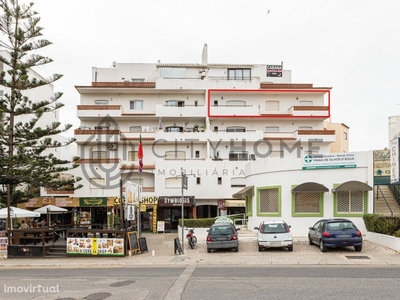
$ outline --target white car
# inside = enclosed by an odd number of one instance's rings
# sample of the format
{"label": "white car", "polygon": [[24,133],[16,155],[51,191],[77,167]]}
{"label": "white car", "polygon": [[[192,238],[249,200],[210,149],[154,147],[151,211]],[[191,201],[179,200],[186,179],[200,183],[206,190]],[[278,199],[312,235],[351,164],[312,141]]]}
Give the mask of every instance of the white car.
{"label": "white car", "polygon": [[258,251],[261,251],[266,248],[287,247],[289,251],[293,251],[293,240],[292,235],[290,231],[290,226],[283,221],[267,221],[261,223],[258,227],[254,227],[254,229],[258,230],[258,234],[257,238],[258,244]]}

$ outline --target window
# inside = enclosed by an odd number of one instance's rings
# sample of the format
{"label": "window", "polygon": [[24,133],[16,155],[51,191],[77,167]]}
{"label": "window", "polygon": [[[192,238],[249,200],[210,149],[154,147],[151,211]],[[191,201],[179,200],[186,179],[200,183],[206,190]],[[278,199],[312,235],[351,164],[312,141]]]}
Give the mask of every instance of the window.
{"label": "window", "polygon": [[227,106],[239,106],[244,107],[246,106],[246,102],[241,100],[230,100],[226,102]]}
{"label": "window", "polygon": [[300,102],[299,100],[299,105],[302,106],[312,106],[313,104],[313,102],[312,101],[302,100]]}
{"label": "window", "polygon": [[128,151],[128,161],[139,161],[138,155],[138,151]]}
{"label": "window", "polygon": [[200,158],[200,151],[195,151],[195,158]]}
{"label": "window", "polygon": [[106,158],[106,151],[92,151],[92,158],[95,159]]}
{"label": "window", "polygon": [[217,179],[217,183],[218,185],[222,185],[222,177],[218,177]]}
{"label": "window", "polygon": [[270,100],[265,102],[265,110],[268,111],[278,111],[279,109],[279,101],[274,100]]}
{"label": "window", "polygon": [[248,152],[239,152],[241,153],[230,152],[229,155],[229,161],[247,161],[248,159]]}
{"label": "window", "polygon": [[95,100],[94,103],[95,101],[95,105],[108,105],[109,101],[107,100]]}
{"label": "window", "polygon": [[241,126],[231,126],[226,128],[226,132],[246,132],[246,128]]}
{"label": "window", "polygon": [[348,139],[347,134],[347,132],[343,132],[343,139],[346,140]]}
{"label": "window", "polygon": [[218,126],[214,126],[214,132],[218,132]]}
{"label": "window", "polygon": [[181,126],[169,126],[165,128],[165,131],[168,132],[183,132],[183,127]]}
{"label": "window", "polygon": [[251,69],[249,68],[239,68],[235,69],[228,69],[228,80],[251,80]]}
{"label": "window", "polygon": [[359,214],[363,214],[364,212],[364,192],[362,191],[339,191],[338,193],[337,191],[336,211],[339,215],[341,213],[348,214],[352,214],[354,213]]}
{"label": "window", "polygon": [[196,177],[196,184],[199,185],[201,184],[201,177]]}
{"label": "window", "polygon": [[143,109],[143,100],[132,100],[134,101],[130,101],[130,109],[133,110],[139,110]]}
{"label": "window", "polygon": [[268,126],[266,127],[265,128],[265,132],[271,132],[269,133],[274,132],[279,132],[279,127],[277,126]]}
{"label": "window", "polygon": [[142,132],[142,126],[130,126],[129,128],[129,132]]}
{"label": "window", "polygon": [[160,77],[163,78],[186,78],[186,72],[187,72],[186,68],[168,67],[160,67]]}
{"label": "window", "polygon": [[231,187],[245,187],[246,185],[245,178],[241,177],[234,177],[236,178],[231,178]]}
{"label": "window", "polygon": [[90,178],[89,181],[89,188],[92,189],[104,189],[105,185],[105,179],[103,178]]}
{"label": "window", "polygon": [[299,130],[313,130],[313,127],[311,126],[301,126],[300,125]]}
{"label": "window", "polygon": [[141,186],[143,186],[143,179],[141,178],[131,178],[127,181],[140,185]]}
{"label": "window", "polygon": [[214,106],[217,107],[218,107],[218,100],[214,100]]}
{"label": "window", "polygon": [[280,205],[280,187],[272,187],[268,188],[264,188],[258,189],[257,194],[257,214],[263,216],[280,216],[281,212]]}
{"label": "window", "polygon": [[182,160],[186,159],[186,152],[182,151],[166,151],[165,154],[165,159],[168,160],[174,160],[174,159],[178,160]]}
{"label": "window", "polygon": [[183,101],[173,100],[169,100],[167,101],[166,102],[166,106],[179,107],[183,107],[185,106],[185,102]]}
{"label": "window", "polygon": [[95,126],[95,130],[109,130],[109,126]]}
{"label": "window", "polygon": [[293,216],[323,216],[323,193],[319,192],[315,192],[309,191],[311,192],[297,192],[293,193]]}

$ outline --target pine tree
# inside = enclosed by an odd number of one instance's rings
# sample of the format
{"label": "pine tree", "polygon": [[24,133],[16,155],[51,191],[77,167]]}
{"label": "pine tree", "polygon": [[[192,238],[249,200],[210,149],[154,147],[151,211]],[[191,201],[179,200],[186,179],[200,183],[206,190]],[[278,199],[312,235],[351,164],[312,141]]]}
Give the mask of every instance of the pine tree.
{"label": "pine tree", "polygon": [[38,188],[43,187],[58,190],[72,190],[82,187],[76,182],[81,179],[59,175],[63,172],[69,171],[79,166],[75,162],[78,158],[73,156],[72,161],[58,159],[54,153],[55,149],[73,143],[75,139],[70,139],[64,142],[57,141],[57,135],[69,130],[72,125],[66,125],[62,128],[61,123],[57,121],[45,124],[46,117],[63,107],[63,103],[57,102],[62,95],[59,91],[47,99],[40,99],[36,91],[60,79],[63,75],[57,74],[44,78],[35,72],[35,68],[51,63],[52,59],[37,54],[38,50],[52,44],[47,39],[41,39],[43,29],[38,25],[40,20],[37,13],[32,9],[33,3],[19,5],[18,0],[0,0],[0,7],[4,13],[0,18],[0,50],[4,50],[0,55],[0,85],[4,90],[4,95],[0,99],[0,184],[1,202],[7,202],[7,207],[26,200],[33,196],[37,196]]}

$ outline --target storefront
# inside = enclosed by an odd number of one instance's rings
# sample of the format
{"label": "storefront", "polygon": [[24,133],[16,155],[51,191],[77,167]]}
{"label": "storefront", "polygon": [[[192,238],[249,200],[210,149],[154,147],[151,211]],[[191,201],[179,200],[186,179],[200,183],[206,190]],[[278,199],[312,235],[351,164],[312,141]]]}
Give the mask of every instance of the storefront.
{"label": "storefront", "polygon": [[[161,221],[165,221],[165,231],[177,231],[178,227],[178,222],[181,217],[182,219],[182,197],[178,196],[160,196],[158,199],[158,205],[159,209],[157,217],[157,220]],[[195,218],[195,211],[194,213],[195,205],[195,196],[183,196],[184,210],[184,218]]]}
{"label": "storefront", "polygon": [[144,196],[141,198],[140,205],[140,213],[141,219],[140,221],[142,230],[147,230],[156,233],[157,231],[157,215],[158,197],[154,197]]}
{"label": "storefront", "polygon": [[[31,210],[51,204],[60,207],[67,208],[68,212],[49,216],[51,222],[60,221],[61,224],[70,226],[71,227],[82,227],[95,229],[110,228],[114,227],[116,220],[119,219],[114,216],[118,215],[118,211],[113,207],[116,206],[114,197],[81,197],[83,198],[71,197],[58,198],[50,197],[37,197],[29,200],[28,202],[17,205],[22,208]],[[119,208],[118,204],[115,208]]]}

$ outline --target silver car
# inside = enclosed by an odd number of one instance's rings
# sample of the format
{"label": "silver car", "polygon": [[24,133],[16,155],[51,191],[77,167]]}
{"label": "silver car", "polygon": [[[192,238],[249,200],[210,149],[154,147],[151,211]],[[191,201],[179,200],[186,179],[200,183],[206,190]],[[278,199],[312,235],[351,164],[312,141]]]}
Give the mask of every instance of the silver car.
{"label": "silver car", "polygon": [[258,244],[258,251],[261,251],[266,248],[285,247],[290,251],[293,251],[293,240],[292,235],[290,231],[290,226],[283,221],[267,221],[261,223],[258,227],[254,227],[254,229],[258,230],[258,234],[257,238]]}

